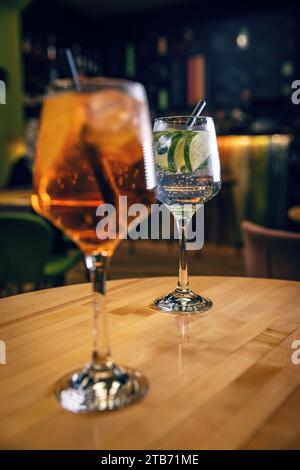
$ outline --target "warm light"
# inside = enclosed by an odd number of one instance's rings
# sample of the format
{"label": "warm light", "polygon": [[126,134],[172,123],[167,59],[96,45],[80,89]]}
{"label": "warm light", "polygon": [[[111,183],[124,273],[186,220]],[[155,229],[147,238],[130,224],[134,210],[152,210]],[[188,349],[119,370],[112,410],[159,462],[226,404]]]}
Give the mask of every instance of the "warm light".
{"label": "warm light", "polygon": [[290,135],[284,135],[274,134],[272,137],[272,143],[277,144],[288,145],[291,141],[292,140]]}
{"label": "warm light", "polygon": [[158,50],[158,54],[162,56],[166,55],[167,53],[168,46],[167,39],[166,37],[159,37],[158,40],[157,48]]}
{"label": "warm light", "polygon": [[230,136],[222,136],[218,137],[218,141],[222,143],[222,142],[239,146],[246,146],[250,145],[251,139],[251,137],[249,136],[236,136],[232,135]]}
{"label": "warm light", "polygon": [[21,140],[16,140],[9,143],[9,151],[12,158],[13,159],[17,159],[26,155],[26,145],[24,141],[25,140],[19,139]]}
{"label": "warm light", "polygon": [[276,134],[272,136],[272,142],[276,144],[281,143],[282,141],[281,136]]}
{"label": "warm light", "polygon": [[236,41],[238,47],[242,49],[246,49],[248,47],[249,43],[249,37],[247,33],[245,32],[238,34]]}

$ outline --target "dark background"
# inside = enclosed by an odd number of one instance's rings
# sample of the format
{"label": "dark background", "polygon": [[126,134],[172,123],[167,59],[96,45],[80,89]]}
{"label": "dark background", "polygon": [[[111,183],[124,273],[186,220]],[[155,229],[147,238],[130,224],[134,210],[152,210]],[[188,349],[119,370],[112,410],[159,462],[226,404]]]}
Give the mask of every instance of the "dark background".
{"label": "dark background", "polygon": [[[2,169],[8,168],[6,178],[2,178],[2,185],[9,190],[24,187],[31,190],[36,138],[43,97],[51,80],[70,76],[64,49],[71,48],[79,73],[83,76],[103,76],[124,78],[142,82],[146,88],[152,117],[174,114],[189,114],[200,97],[208,101],[204,114],[213,116],[217,130],[222,170],[222,191],[205,206],[205,246],[195,257],[191,270],[191,274],[249,275],[243,265],[242,231],[240,223],[246,219],[263,227],[299,232],[299,223],[289,215],[291,207],[300,205],[300,106],[292,103],[292,82],[300,79],[300,5],[293,1],[270,1],[156,0],[0,0],[0,15],[5,8],[18,6],[21,34],[11,19],[12,39],[20,40],[12,49],[18,58],[7,72],[2,67],[0,75],[5,78],[11,102],[15,102],[16,108],[1,108],[6,132],[0,146]],[[123,243],[112,264],[111,276],[116,278],[152,275],[175,275],[177,261],[176,244],[150,241],[142,246]],[[83,264],[71,272],[67,283],[83,282],[85,278]],[[202,95],[194,96],[191,83],[196,84]],[[2,44],[2,53],[8,65],[6,44]],[[202,70],[193,68],[196,62],[202,64]],[[18,69],[20,46],[22,67]],[[13,78],[18,79],[12,94]],[[15,109],[20,113],[18,127]],[[26,121],[23,126],[23,109]]]}
{"label": "dark background", "polygon": [[[205,63],[204,86],[204,96],[207,102],[205,114],[214,116],[218,135],[292,134],[292,141],[288,152],[283,158],[277,151],[276,158],[270,153],[268,166],[258,181],[251,173],[249,193],[262,201],[268,195],[268,203],[261,218],[251,195],[243,216],[272,227],[293,228],[293,223],[288,219],[287,208],[300,203],[300,107],[293,104],[291,100],[293,80],[300,79],[300,9],[298,3],[291,1],[228,1],[220,3],[215,1],[163,0],[122,1],[70,0],[51,1],[35,0],[24,11],[22,17],[26,117],[38,117],[42,98],[48,84],[53,79],[70,75],[63,48],[68,47],[72,49],[79,72],[83,75],[91,76],[102,75],[140,81],[145,85],[149,100],[152,117],[173,114],[189,114],[195,105],[189,98],[189,64],[196,57],[202,57]],[[246,47],[239,47],[238,39],[241,34],[247,42]],[[264,186],[266,195],[258,195],[258,191]],[[279,206],[280,215],[274,215]]]}
{"label": "dark background", "polygon": [[[179,2],[173,1],[111,2],[70,0],[63,2],[35,0],[23,13],[23,44],[25,68],[26,90],[29,95],[41,94],[51,78],[69,75],[62,51],[63,47],[71,47],[75,56],[79,70],[86,75],[102,75],[140,80],[146,87],[153,115],[190,112],[191,106],[187,99],[187,78],[188,62],[191,57],[201,54],[205,61],[205,95],[208,105],[207,112],[225,114],[233,121],[222,128],[222,119],[220,125],[222,133],[233,131],[250,132],[288,132],[298,128],[298,108],[291,103],[291,82],[299,77],[299,7],[293,2],[237,2],[189,1]],[[245,49],[237,47],[238,34],[246,34],[249,42]],[[241,122],[235,122],[236,113],[230,114],[235,108],[246,113]],[[49,59],[49,48],[55,48],[56,58]],[[255,119],[269,120],[260,126],[255,126]],[[165,44],[165,51],[159,51],[159,44],[162,39]]]}

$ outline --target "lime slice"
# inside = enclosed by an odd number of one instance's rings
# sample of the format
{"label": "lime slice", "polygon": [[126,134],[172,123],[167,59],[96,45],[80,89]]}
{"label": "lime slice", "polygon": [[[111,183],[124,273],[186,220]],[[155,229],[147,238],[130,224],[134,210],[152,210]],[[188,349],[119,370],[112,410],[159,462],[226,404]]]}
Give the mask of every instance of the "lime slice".
{"label": "lime slice", "polygon": [[164,155],[156,155],[155,160],[155,162],[158,168],[162,170],[168,170],[168,155],[166,154],[162,154]]}
{"label": "lime slice", "polygon": [[180,138],[178,142],[175,149],[174,156],[174,162],[177,172],[184,172],[185,170],[184,150],[185,140],[184,138]]}
{"label": "lime slice", "polygon": [[210,132],[202,131],[195,134],[186,140],[184,147],[184,160],[188,171],[195,171],[206,166],[208,161],[208,157],[211,152],[211,137]]}

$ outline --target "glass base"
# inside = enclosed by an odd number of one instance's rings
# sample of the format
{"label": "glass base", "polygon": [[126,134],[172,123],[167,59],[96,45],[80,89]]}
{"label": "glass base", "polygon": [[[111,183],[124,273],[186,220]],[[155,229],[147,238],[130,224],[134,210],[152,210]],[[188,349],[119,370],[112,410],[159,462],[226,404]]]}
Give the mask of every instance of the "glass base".
{"label": "glass base", "polygon": [[95,366],[87,366],[85,369],[76,371],[63,377],[56,385],[55,390],[55,394],[58,401],[63,408],[74,413],[84,413],[96,411],[98,412],[115,410],[127,406],[140,399],[148,392],[148,383],[146,379],[140,372],[124,367],[119,367],[112,363],[111,367],[99,368]]}
{"label": "glass base", "polygon": [[212,301],[201,296],[195,293],[191,290],[185,290],[175,289],[174,291],[163,297],[158,298],[154,301],[154,305],[156,308],[165,312],[176,313],[187,313],[185,314],[197,313],[206,311],[212,307]]}

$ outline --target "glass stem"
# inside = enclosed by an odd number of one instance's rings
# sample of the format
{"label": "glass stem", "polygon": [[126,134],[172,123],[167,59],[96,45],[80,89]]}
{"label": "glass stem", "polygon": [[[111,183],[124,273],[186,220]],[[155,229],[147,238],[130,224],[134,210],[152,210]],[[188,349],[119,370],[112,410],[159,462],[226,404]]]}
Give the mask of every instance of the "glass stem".
{"label": "glass stem", "polygon": [[93,296],[93,344],[91,366],[99,370],[110,368],[112,363],[111,360],[107,321],[106,301],[105,292],[106,277],[107,257],[100,255],[89,255],[85,257],[87,269],[89,270],[90,278],[92,284]]}
{"label": "glass stem", "polygon": [[188,269],[187,261],[186,238],[186,220],[183,216],[177,219],[177,223],[179,235],[179,274],[177,286],[177,290],[184,291],[188,291],[190,288],[189,284]]}

